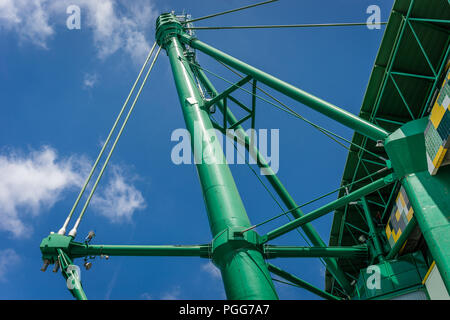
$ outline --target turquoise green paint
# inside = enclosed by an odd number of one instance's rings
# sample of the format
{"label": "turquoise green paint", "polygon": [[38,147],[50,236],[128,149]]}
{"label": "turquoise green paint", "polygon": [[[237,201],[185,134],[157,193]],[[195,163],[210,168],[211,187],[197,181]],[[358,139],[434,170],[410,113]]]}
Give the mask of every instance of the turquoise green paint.
{"label": "turquoise green paint", "polygon": [[280,92],[331,118],[352,129],[375,140],[384,139],[388,136],[388,132],[381,128],[357,116],[334,105],[308,93],[267,73],[245,63],[186,34],[181,34],[180,39],[183,43],[187,44],[234,68]]}
{"label": "turquoise green paint", "polygon": [[[251,143],[251,137],[248,136],[241,125],[236,125],[238,122],[236,118],[230,109],[226,107],[223,102],[219,101],[217,105],[219,109],[224,115],[224,121],[228,122],[230,126],[234,126],[237,134],[244,141],[240,141],[253,156],[254,159],[257,159],[257,165],[267,173],[264,176],[269,182],[288,209],[290,214],[295,218],[299,218],[303,216],[302,211],[276,174],[275,174],[262,155],[256,146]],[[346,291],[350,292],[351,288],[348,280],[344,273],[338,266],[336,259],[332,258],[325,258],[324,260],[327,265],[327,268]],[[326,247],[326,245],[318,233],[310,223],[307,223],[301,226],[306,235],[315,246],[322,247]],[[218,92],[205,74],[201,69],[197,68],[199,79],[208,91],[217,97]],[[255,101],[251,102],[254,106]],[[224,128],[227,126],[224,123]]]}
{"label": "turquoise green paint", "polygon": [[450,167],[447,166],[440,169],[439,173],[433,177],[427,171],[423,171],[407,175],[402,181],[403,185],[414,210],[414,215],[417,221],[431,253],[435,261],[448,292],[450,292],[450,226],[449,222],[450,218]]}
{"label": "turquoise green paint", "polygon": [[[195,138],[199,133],[205,136],[213,127],[199,91],[194,80],[194,75],[187,60],[184,56],[184,48],[176,36],[181,31],[181,25],[172,14],[163,14],[158,18],[157,23],[156,37],[158,42],[167,52],[172,70],[186,126],[191,135],[194,157],[199,162],[204,151],[211,147],[216,148],[215,156],[217,161],[207,163],[203,161],[196,165],[202,189],[211,231],[214,238],[220,237],[221,232],[234,235],[234,230],[242,230],[251,226],[240,196],[222,151],[215,135],[201,142],[203,148],[197,150]],[[277,299],[278,297],[263,258],[262,252],[248,245],[248,241],[238,241],[228,245],[223,245],[218,249],[213,250],[213,262],[219,267],[228,299]],[[231,242],[229,236],[226,242]],[[200,150],[200,154],[195,153]]]}
{"label": "turquoise green paint", "polygon": [[[421,286],[422,280],[426,274],[428,267],[423,256],[419,251],[415,253],[406,255],[398,259],[382,262],[364,269],[360,270],[360,274],[355,286],[355,290],[353,299],[361,300],[391,297],[404,293],[404,290],[413,287]],[[380,270],[378,284],[375,276],[375,272]]]}
{"label": "turquoise green paint", "polygon": [[385,141],[384,145],[392,165],[392,167],[398,176],[401,177],[409,173],[427,170],[426,154],[425,147],[424,132],[429,119],[424,118],[409,122],[392,133]]}

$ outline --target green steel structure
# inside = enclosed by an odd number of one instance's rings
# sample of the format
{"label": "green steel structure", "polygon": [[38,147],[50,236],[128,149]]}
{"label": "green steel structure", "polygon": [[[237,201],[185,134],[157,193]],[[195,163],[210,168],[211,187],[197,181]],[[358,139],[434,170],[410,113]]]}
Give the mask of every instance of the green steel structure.
{"label": "green steel structure", "polygon": [[[156,21],[156,42],[159,47],[144,79],[145,83],[160,51],[165,50],[169,59],[186,127],[191,134],[191,142],[212,236],[211,243],[196,245],[91,245],[91,234],[84,243],[75,241],[76,231],[86,208],[133,107],[142,89],[142,84],[114,144],[74,227],[66,237],[66,228],[93,172],[89,176],[61,231],[44,238],[40,246],[44,262],[43,270],[53,263],[55,272],[60,268],[71,292],[76,299],[87,299],[72,260],[94,256],[178,256],[211,259],[220,270],[228,299],[278,299],[271,273],[290,283],[330,300],[360,299],[433,298],[436,286],[441,285],[447,296],[450,289],[450,166],[443,166],[435,176],[427,170],[425,131],[431,109],[446,72],[446,65],[449,60],[450,6],[447,0],[396,0],[390,16],[359,116],[354,115],[203,42],[193,35],[191,23],[208,17],[191,20],[171,13],[162,14]],[[260,91],[276,102],[278,107],[296,117],[300,115],[258,87],[259,82],[313,109],[355,131],[350,147],[338,199],[305,214],[253,144],[252,136],[247,135],[243,126],[246,122],[255,129],[256,100]],[[217,138],[209,129],[217,129],[226,136],[231,128],[237,132],[237,139],[257,161],[257,165],[266,172],[265,178],[288,209],[291,221],[265,234],[258,234],[249,219]],[[267,262],[273,258],[321,257],[326,265],[325,291]],[[202,52],[243,76],[222,93],[217,90],[207,76],[208,71],[197,63],[196,52]],[[300,227],[313,245],[309,247],[272,245],[267,243]],[[334,217],[328,246],[310,222],[333,211]],[[247,107],[230,94],[251,82],[252,105]],[[227,105],[231,100],[249,114],[239,121]],[[216,122],[211,115],[215,106],[223,114],[222,123]],[[140,78],[155,49],[155,43],[139,75]],[[390,227],[397,221],[405,221],[400,231]],[[330,137],[332,133],[322,128],[314,126]],[[105,146],[101,151],[93,170],[104,152]],[[116,121],[106,143],[117,126]]]}

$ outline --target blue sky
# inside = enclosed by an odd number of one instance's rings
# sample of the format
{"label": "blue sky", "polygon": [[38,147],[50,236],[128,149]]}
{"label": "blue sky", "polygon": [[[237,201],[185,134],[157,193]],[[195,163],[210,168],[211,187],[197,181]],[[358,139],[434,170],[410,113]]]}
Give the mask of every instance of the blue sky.
{"label": "blue sky", "polygon": [[[0,299],[72,299],[62,277],[49,271],[42,274],[39,242],[52,231],[58,231],[75,200],[81,184],[98,153],[136,77],[154,38],[154,23],[158,14],[173,10],[197,17],[249,4],[253,1],[170,0],[132,1],[108,0],[96,1],[78,0],[62,1],[0,0]],[[211,239],[200,187],[194,165],[175,165],[169,156],[175,143],[170,140],[173,130],[185,127],[167,56],[162,52],[132,115],[94,199],[78,231],[77,240],[82,240],[91,228],[96,232],[95,244],[204,244]],[[384,29],[372,31],[364,26],[341,28],[197,31],[197,35],[201,40],[351,112],[358,113]],[[198,258],[112,257],[107,261],[95,258],[89,271],[82,269],[82,280],[89,299],[224,299],[224,290],[216,269],[206,260]],[[278,175],[297,202],[303,203],[338,187],[346,159],[346,150],[301,121],[258,100],[256,124],[258,128],[280,129],[280,166]],[[283,1],[199,22],[196,26],[212,26],[348,22],[366,22],[366,7],[375,4],[381,8],[381,21],[387,21],[393,1],[357,0]],[[245,165],[232,165],[231,169],[252,223],[256,224],[278,214],[280,210]],[[272,262],[323,289],[324,283],[324,268],[317,259],[277,259]],[[352,131],[293,101],[274,92],[277,97],[307,118],[350,139]],[[281,299],[316,299],[314,295],[302,289],[276,284]],[[76,3],[81,9],[81,30],[69,30],[66,26],[66,7]],[[232,81],[237,77],[199,52],[198,59],[202,66]],[[327,243],[332,219],[332,213],[312,223]],[[306,245],[297,233],[292,233],[276,240],[274,244]],[[286,222],[284,217],[257,229],[262,234]],[[225,89],[228,83],[211,77],[217,88]],[[305,213],[329,201],[333,196],[306,208]]]}

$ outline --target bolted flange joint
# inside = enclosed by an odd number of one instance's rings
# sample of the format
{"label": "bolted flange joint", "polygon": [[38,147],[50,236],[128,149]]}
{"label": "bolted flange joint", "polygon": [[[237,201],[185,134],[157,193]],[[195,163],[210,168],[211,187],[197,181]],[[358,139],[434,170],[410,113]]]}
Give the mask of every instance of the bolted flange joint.
{"label": "bolted flange joint", "polygon": [[[46,265],[53,264],[58,261],[58,250],[61,250],[71,258],[76,258],[84,256],[80,254],[76,255],[71,254],[72,249],[75,247],[82,248],[86,248],[85,244],[77,242],[74,242],[72,237],[53,233],[48,236],[41,241],[40,248],[42,254],[42,258],[44,262],[44,266]],[[46,267],[42,268],[46,270]]]}
{"label": "bolted flange joint", "polygon": [[213,261],[216,265],[220,263],[221,258],[231,252],[238,250],[244,250],[248,249],[257,250],[261,251],[261,247],[259,243],[259,235],[255,231],[251,230],[245,232],[241,232],[247,229],[243,227],[232,227],[224,230],[217,235],[213,240],[211,246],[211,256]]}
{"label": "bolted flange joint", "polygon": [[180,35],[184,33],[182,25],[174,15],[170,13],[163,13],[157,18],[156,25],[156,29],[155,38],[159,46],[163,47],[168,39],[174,36]]}
{"label": "bolted flange joint", "polygon": [[58,234],[51,234],[45,238],[41,241],[40,248],[42,255],[42,259],[52,264],[57,261],[58,253],[58,249],[60,249],[67,253],[68,253],[70,244],[72,240],[71,236],[66,236]]}

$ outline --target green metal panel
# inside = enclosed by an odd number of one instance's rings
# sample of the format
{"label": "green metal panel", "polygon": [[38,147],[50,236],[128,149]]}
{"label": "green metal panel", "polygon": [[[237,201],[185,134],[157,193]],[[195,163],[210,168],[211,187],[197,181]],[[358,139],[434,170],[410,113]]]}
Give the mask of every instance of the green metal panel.
{"label": "green metal panel", "polygon": [[441,168],[439,174],[435,176],[431,176],[428,171],[417,172],[406,176],[402,182],[414,209],[414,213],[423,235],[426,241],[448,291],[450,292],[450,223],[450,167]]}
{"label": "green metal panel", "polygon": [[409,122],[391,134],[385,142],[385,148],[394,169],[398,176],[401,177],[413,172],[427,170],[426,153],[425,147],[424,132],[429,119],[423,118],[421,119]]}
{"label": "green metal panel", "polygon": [[379,277],[380,283],[377,285],[374,275],[375,270],[373,266],[368,269],[362,269],[355,287],[354,298],[360,300],[379,298],[383,297],[386,298],[395,296],[403,292],[403,290],[413,287],[421,287],[421,283],[426,274],[428,268],[421,253],[416,253],[403,256],[397,260],[385,261],[375,265],[380,272]]}
{"label": "green metal panel", "polygon": [[372,215],[370,211],[368,203],[365,197],[361,197],[361,201],[365,215],[366,221],[368,225],[370,233],[369,234],[370,239],[372,242],[374,249],[374,258],[379,260],[377,261],[381,262],[384,261],[383,251],[382,246],[378,237],[377,232],[377,231],[373,222]]}

